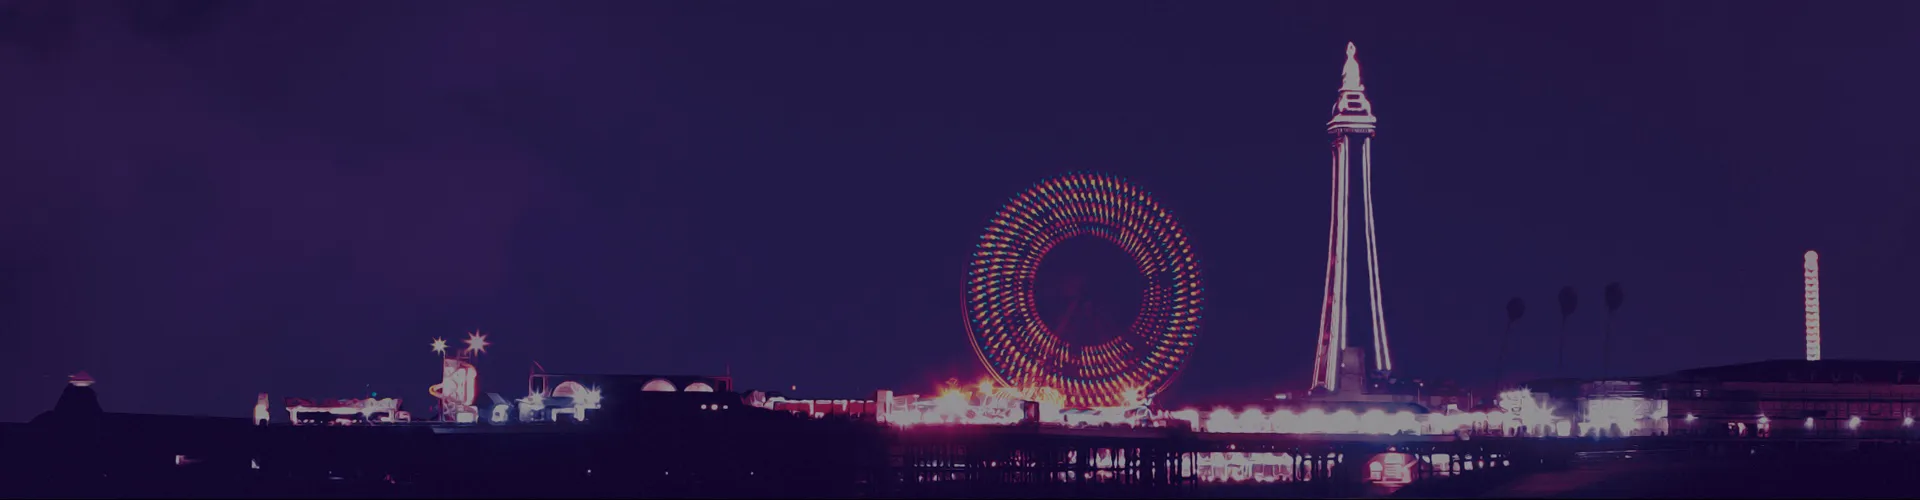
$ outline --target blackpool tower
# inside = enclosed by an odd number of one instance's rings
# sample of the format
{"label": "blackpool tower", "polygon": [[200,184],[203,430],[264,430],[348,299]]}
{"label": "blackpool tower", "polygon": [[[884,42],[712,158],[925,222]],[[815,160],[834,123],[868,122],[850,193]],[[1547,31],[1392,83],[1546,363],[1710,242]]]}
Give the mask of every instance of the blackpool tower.
{"label": "blackpool tower", "polygon": [[[1332,140],[1332,201],[1330,239],[1324,297],[1311,390],[1333,392],[1342,389],[1341,385],[1359,382],[1352,375],[1366,371],[1391,372],[1392,364],[1381,299],[1379,261],[1377,251],[1371,188],[1370,149],[1377,121],[1366,96],[1354,45],[1349,43],[1346,49],[1347,58],[1342,73],[1343,79],[1328,127]],[[1358,163],[1364,235],[1360,249],[1366,259],[1367,309],[1370,317],[1371,357],[1363,359],[1359,352],[1350,357],[1345,355],[1350,343],[1348,317],[1349,260],[1352,248],[1349,237],[1353,163]],[[1369,363],[1368,367],[1350,366],[1343,370],[1342,364]]]}

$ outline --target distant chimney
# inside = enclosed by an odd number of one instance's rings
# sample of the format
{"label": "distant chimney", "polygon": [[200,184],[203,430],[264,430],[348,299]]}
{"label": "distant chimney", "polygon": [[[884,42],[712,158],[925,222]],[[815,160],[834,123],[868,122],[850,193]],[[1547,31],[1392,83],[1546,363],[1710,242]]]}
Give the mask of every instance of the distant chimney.
{"label": "distant chimney", "polygon": [[1803,256],[1804,305],[1805,321],[1805,355],[1807,361],[1818,361],[1822,359],[1819,297],[1819,281],[1818,252],[1809,249]]}

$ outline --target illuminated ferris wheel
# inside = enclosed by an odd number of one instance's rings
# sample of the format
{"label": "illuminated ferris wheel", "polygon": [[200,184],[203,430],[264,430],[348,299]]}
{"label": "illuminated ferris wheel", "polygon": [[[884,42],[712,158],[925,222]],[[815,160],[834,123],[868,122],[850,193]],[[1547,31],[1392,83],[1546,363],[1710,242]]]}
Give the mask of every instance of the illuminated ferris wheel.
{"label": "illuminated ferris wheel", "polygon": [[[1009,200],[996,214],[980,238],[969,266],[964,309],[969,338],[982,362],[1001,384],[1024,388],[1048,388],[1059,392],[1068,408],[1109,407],[1136,404],[1168,387],[1188,360],[1201,329],[1202,287],[1197,260],[1179,223],[1145,191],[1117,177],[1082,172],[1046,179]],[[1138,311],[1130,326],[1101,342],[1076,346],[1048,327],[1038,312],[1034,282],[1043,258],[1061,242],[1086,235],[1113,243],[1126,252],[1145,280]]]}

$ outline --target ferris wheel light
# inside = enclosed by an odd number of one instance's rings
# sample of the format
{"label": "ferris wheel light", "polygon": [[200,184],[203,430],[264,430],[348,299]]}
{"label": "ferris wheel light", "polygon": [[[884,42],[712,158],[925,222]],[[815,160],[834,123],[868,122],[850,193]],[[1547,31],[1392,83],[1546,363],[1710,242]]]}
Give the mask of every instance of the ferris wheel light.
{"label": "ferris wheel light", "polygon": [[[1167,385],[1189,356],[1203,309],[1198,265],[1179,224],[1143,190],[1114,176],[1078,172],[1042,181],[1007,202],[987,225],[974,249],[964,290],[964,317],[971,343],[994,383],[1012,388],[1053,388],[1062,393],[1066,407],[1112,407],[1149,397]],[[1097,345],[1076,345],[1057,336],[1037,315],[1032,283],[1047,252],[1060,242],[1085,235],[1114,243],[1134,259],[1148,284],[1141,292],[1141,306],[1130,333]]]}

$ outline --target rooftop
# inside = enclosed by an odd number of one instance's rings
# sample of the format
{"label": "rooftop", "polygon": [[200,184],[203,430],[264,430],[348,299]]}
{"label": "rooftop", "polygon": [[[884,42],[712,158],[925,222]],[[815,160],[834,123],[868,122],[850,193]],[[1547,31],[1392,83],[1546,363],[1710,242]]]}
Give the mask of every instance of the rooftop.
{"label": "rooftop", "polygon": [[1665,378],[1674,381],[1722,382],[1874,383],[1903,384],[1920,384],[1920,361],[1852,360],[1830,359],[1815,361],[1784,359],[1678,371]]}

